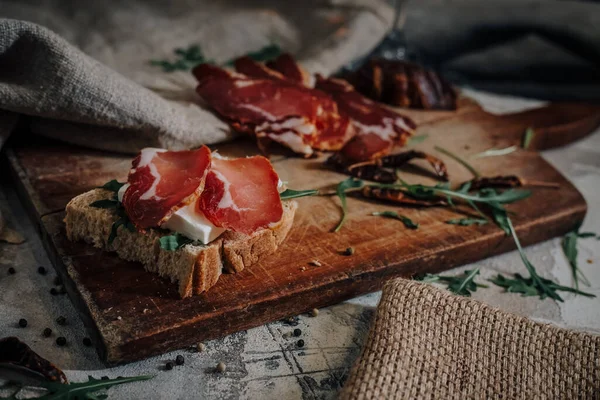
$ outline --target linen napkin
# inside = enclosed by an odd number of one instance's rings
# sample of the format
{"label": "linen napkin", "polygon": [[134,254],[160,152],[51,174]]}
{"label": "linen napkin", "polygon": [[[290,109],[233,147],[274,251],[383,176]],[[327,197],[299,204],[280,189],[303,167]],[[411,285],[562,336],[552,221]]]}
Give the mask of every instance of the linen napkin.
{"label": "linen napkin", "polygon": [[571,331],[540,323],[502,311],[469,298],[457,296],[429,285],[398,278],[386,284],[367,341],[341,393],[341,399],[488,399],[492,398],[513,399],[596,399],[600,396],[600,336]]}

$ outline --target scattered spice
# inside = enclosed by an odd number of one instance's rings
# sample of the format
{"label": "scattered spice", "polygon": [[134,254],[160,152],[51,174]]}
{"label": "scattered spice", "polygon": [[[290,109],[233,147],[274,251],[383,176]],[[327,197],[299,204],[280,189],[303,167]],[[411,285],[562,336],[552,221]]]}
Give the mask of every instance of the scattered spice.
{"label": "scattered spice", "polygon": [[44,275],[48,274],[47,273],[47,271],[45,267],[41,266],[39,266],[37,270],[39,274]]}
{"label": "scattered spice", "polygon": [[90,338],[86,337],[83,340],[83,344],[88,347],[90,347],[92,344],[92,342]]}
{"label": "scattered spice", "polygon": [[172,370],[174,365],[172,362],[167,362],[165,366],[165,370]]}
{"label": "scattered spice", "polygon": [[117,316],[116,319],[120,321],[121,319],[122,321],[122,317],[121,316]]}
{"label": "scattered spice", "polygon": [[217,365],[216,370],[221,373],[222,373],[226,371],[226,367],[225,363],[221,362],[220,361]]}
{"label": "scattered spice", "polygon": [[197,346],[197,351],[199,352],[203,352],[206,348],[205,344],[201,343],[198,343]]}
{"label": "scattered spice", "polygon": [[56,339],[56,344],[61,347],[66,345],[67,343],[67,342],[66,338],[61,336]]}
{"label": "scattered spice", "polygon": [[310,261],[309,264],[310,264],[317,267],[321,267],[322,265],[319,261],[315,259],[315,260]]}
{"label": "scattered spice", "polygon": [[45,328],[43,331],[43,336],[46,337],[50,337],[52,333],[52,330],[49,328]]}
{"label": "scattered spice", "polygon": [[306,267],[301,267],[300,269],[301,271],[305,271],[306,269]]}
{"label": "scattered spice", "polygon": [[60,316],[56,319],[56,323],[60,325],[66,325],[67,320],[66,319],[64,316]]}
{"label": "scattered spice", "polygon": [[183,365],[185,361],[184,357],[181,355],[177,355],[175,361],[176,365]]}
{"label": "scattered spice", "polygon": [[23,328],[27,327],[28,323],[26,319],[22,318],[21,318],[18,323],[19,327]]}
{"label": "scattered spice", "polygon": [[593,262],[593,260],[591,259],[587,259],[587,263],[592,264]]}
{"label": "scattered spice", "polygon": [[319,310],[315,308],[313,309],[312,309],[310,314],[313,318],[314,317],[318,316],[319,312]]}
{"label": "scattered spice", "polygon": [[344,254],[345,255],[349,256],[353,255],[355,251],[353,247],[349,247],[345,249]]}
{"label": "scattered spice", "polygon": [[15,274],[16,272],[15,268],[11,267],[8,269],[8,273],[11,275]]}
{"label": "scattered spice", "polygon": [[305,343],[304,340],[301,339],[297,341],[297,346],[300,347],[304,347]]}
{"label": "scattered spice", "polygon": [[50,291],[51,295],[55,296],[59,294],[59,291],[55,288],[54,287],[50,289]]}
{"label": "scattered spice", "polygon": [[293,335],[297,337],[299,337],[300,336],[302,332],[301,329],[297,328],[295,330],[294,328]]}

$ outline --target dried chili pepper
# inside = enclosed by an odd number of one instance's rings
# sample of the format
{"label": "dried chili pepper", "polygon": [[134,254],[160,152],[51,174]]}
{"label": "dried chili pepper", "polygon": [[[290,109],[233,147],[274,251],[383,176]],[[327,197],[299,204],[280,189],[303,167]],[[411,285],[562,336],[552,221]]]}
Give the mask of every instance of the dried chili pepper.
{"label": "dried chili pepper", "polygon": [[22,342],[16,337],[7,337],[0,340],[0,367],[4,367],[11,368],[18,372],[32,375],[56,382],[64,383],[68,382],[64,373],[58,368],[47,360],[43,358],[36,353],[26,344]]}
{"label": "dried chili pepper", "polygon": [[418,150],[411,150],[402,153],[394,154],[380,158],[377,162],[381,167],[392,168],[396,168],[405,164],[414,159],[424,159],[431,165],[439,178],[444,181],[448,181],[449,179],[446,166],[443,161],[433,156]]}
{"label": "dried chili pepper", "polygon": [[552,182],[530,181],[526,180],[515,175],[508,175],[504,176],[484,177],[479,177],[469,181],[470,185],[470,190],[478,190],[484,188],[512,188],[526,186],[533,186],[555,188],[559,188],[558,184]]}
{"label": "dried chili pepper", "polygon": [[445,206],[448,204],[446,200],[442,198],[436,199],[420,199],[412,197],[405,192],[399,189],[379,188],[369,186],[365,186],[360,193],[363,197],[387,201],[400,204],[415,206],[433,207],[436,206]]}

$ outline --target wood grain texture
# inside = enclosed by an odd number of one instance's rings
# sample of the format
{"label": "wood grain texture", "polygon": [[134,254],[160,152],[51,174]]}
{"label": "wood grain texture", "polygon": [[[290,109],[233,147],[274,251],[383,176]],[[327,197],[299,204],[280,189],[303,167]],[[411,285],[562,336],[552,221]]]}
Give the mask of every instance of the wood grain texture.
{"label": "wood grain texture", "polygon": [[[514,242],[494,225],[464,227],[445,224],[446,220],[459,217],[458,210],[441,208],[421,209],[403,208],[401,212],[420,224],[419,230],[406,230],[400,221],[370,216],[373,211],[400,210],[397,206],[348,198],[348,221],[339,233],[332,232],[340,217],[338,198],[318,197],[298,199],[300,206],[290,235],[274,256],[237,274],[225,274],[208,293],[182,300],[178,298],[176,285],[144,271],[141,265],[120,260],[116,255],[103,252],[83,243],[71,243],[65,238],[62,209],[72,197],[114,178],[125,179],[131,156],[113,155],[43,140],[36,145],[16,146],[8,152],[10,165],[33,209],[32,214],[40,223],[45,246],[96,343],[101,357],[111,364],[133,361],[334,303],[381,288],[384,282],[393,277],[440,271],[514,249]],[[531,198],[510,206],[517,231],[524,245],[542,241],[567,232],[583,219],[587,208],[584,199],[572,185],[535,152],[521,150],[506,156],[469,160],[483,175],[516,174],[530,180],[558,182],[562,190],[535,189]],[[439,145],[465,157],[493,147],[504,147],[515,142],[529,125],[551,127],[546,119],[568,125],[570,117],[558,118],[561,108],[553,108],[552,116],[539,111],[532,116],[525,113],[502,117],[491,116],[467,101],[458,113],[407,112],[421,122],[417,133],[430,136],[415,148],[435,153],[432,146]],[[282,180],[295,189],[323,188],[340,182],[346,176],[324,169],[321,159],[306,160],[294,158],[273,157],[273,163]],[[435,183],[426,163],[417,161],[402,170],[403,178],[410,182]],[[234,156],[249,155],[257,151],[250,141],[241,140],[217,147],[221,154]],[[461,165],[437,153],[447,162],[452,182],[459,183],[472,177]],[[341,250],[353,246],[356,254],[350,256],[341,255]],[[581,128],[574,130],[573,138],[580,137]],[[318,260],[322,266],[310,265],[311,260]],[[561,142],[565,143],[568,132],[564,130]],[[544,144],[543,132],[537,140]]]}

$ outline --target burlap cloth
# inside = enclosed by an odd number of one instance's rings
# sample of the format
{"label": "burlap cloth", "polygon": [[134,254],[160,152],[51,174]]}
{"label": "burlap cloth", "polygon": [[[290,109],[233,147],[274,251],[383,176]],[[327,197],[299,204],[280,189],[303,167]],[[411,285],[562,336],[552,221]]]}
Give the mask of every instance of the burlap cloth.
{"label": "burlap cloth", "polygon": [[341,393],[341,399],[600,399],[600,336],[565,330],[504,312],[471,299],[457,296],[429,285],[400,279],[386,283],[375,318],[365,345]]}

